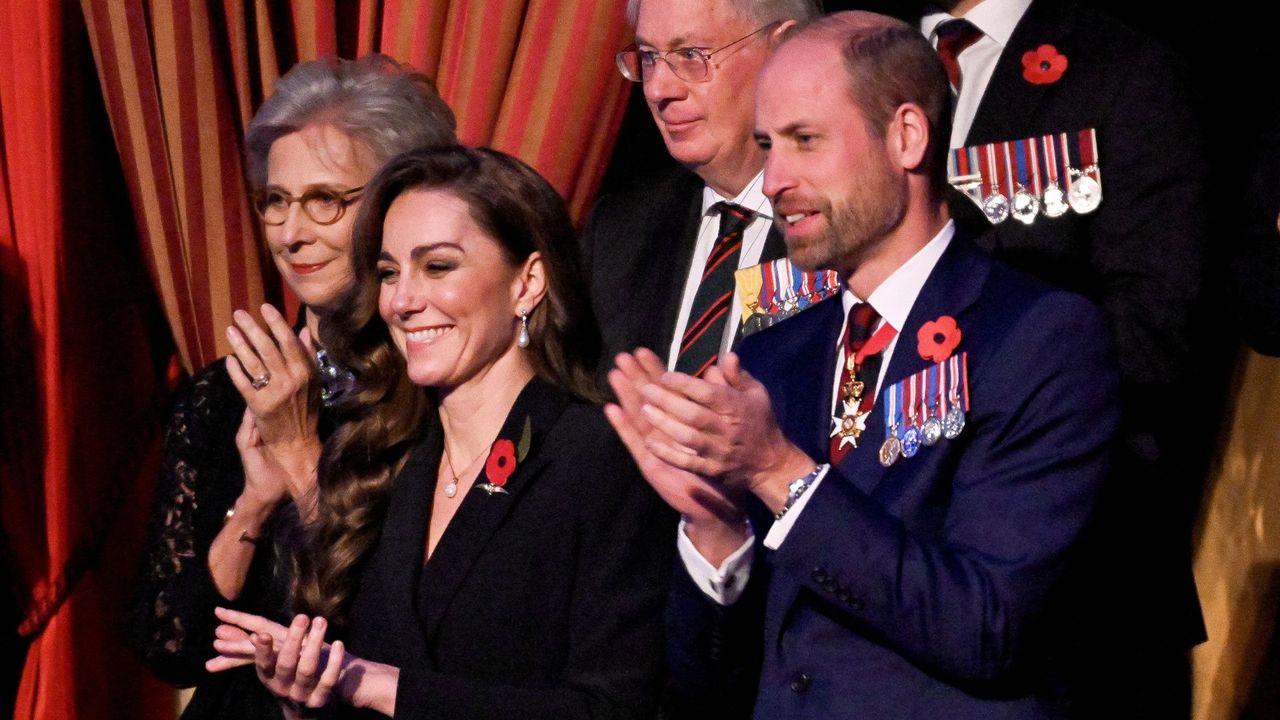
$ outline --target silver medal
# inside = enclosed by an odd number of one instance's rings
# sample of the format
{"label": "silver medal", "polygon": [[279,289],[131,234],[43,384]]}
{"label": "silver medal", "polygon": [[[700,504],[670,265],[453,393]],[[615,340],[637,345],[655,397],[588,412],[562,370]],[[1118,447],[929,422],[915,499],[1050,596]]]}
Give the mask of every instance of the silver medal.
{"label": "silver medal", "polygon": [[1020,186],[1014,195],[1010,214],[1017,220],[1028,225],[1033,223],[1040,210],[1040,203],[1032,193]]}
{"label": "silver medal", "polygon": [[931,446],[937,443],[941,438],[943,434],[943,426],[941,421],[936,417],[931,416],[921,425],[921,437],[922,443],[926,446]]}
{"label": "silver medal", "polygon": [[953,404],[942,421],[943,429],[943,435],[948,439],[954,439],[960,435],[965,426],[965,415],[963,410],[957,405]]}
{"label": "silver medal", "polygon": [[984,199],[982,206],[983,211],[989,221],[993,224],[998,224],[1007,219],[1010,213],[1009,201],[1004,195],[996,191]]}
{"label": "silver medal", "polygon": [[1090,213],[1098,207],[1101,201],[1101,186],[1094,178],[1087,174],[1072,169],[1073,178],[1068,193],[1068,203],[1075,212],[1082,214]]}
{"label": "silver medal", "polygon": [[1053,218],[1060,217],[1068,211],[1070,206],[1067,204],[1065,194],[1059,186],[1055,182],[1050,182],[1043,192],[1043,211],[1046,216]]}

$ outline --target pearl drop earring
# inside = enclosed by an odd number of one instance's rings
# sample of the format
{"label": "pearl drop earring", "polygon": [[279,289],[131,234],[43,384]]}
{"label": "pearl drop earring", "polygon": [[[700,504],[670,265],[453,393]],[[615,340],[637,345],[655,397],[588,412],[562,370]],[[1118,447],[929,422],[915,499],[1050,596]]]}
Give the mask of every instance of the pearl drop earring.
{"label": "pearl drop earring", "polygon": [[528,326],[528,322],[529,314],[527,310],[520,310],[520,319],[521,323],[516,342],[518,347],[523,348],[527,348],[530,343],[530,338]]}

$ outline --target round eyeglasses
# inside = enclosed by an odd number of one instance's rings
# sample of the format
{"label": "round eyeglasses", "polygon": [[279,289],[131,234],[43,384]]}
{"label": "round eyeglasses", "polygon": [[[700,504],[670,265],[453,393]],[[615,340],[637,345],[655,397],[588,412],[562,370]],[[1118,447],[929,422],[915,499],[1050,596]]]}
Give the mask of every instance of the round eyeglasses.
{"label": "round eyeglasses", "polygon": [[290,206],[296,202],[300,204],[304,213],[314,222],[321,225],[329,225],[335,223],[342,218],[347,207],[358,200],[364,186],[341,191],[321,188],[311,189],[299,196],[294,196],[277,189],[265,190],[255,194],[253,205],[265,224],[274,226],[283,224],[287,219]]}
{"label": "round eyeglasses", "polygon": [[704,82],[710,79],[712,67],[718,68],[718,64],[711,63],[711,57],[744,41],[777,24],[773,22],[765,25],[719,48],[712,50],[693,47],[678,48],[666,51],[641,49],[634,44],[625,48],[616,55],[616,63],[622,75],[627,79],[634,82],[642,82],[653,73],[658,60],[662,60],[678,78],[688,82]]}

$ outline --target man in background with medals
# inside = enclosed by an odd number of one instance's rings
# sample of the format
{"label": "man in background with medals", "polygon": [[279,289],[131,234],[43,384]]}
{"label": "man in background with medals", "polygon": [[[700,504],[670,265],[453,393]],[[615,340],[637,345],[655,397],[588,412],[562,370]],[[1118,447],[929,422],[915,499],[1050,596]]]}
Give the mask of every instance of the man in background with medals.
{"label": "man in background with medals", "polygon": [[1120,360],[1123,437],[1114,469],[1115,512],[1099,519],[1100,532],[1117,551],[1104,556],[1103,588],[1117,608],[1097,632],[1113,642],[1098,658],[1088,717],[1189,717],[1190,708],[1189,648],[1206,638],[1191,570],[1191,528],[1214,431],[1217,360],[1200,316],[1205,268],[1207,166],[1185,69],[1170,51],[1100,12],[1072,0],[937,0],[919,18],[919,29],[939,51],[951,83],[955,117],[951,137],[952,210],[958,224],[979,233],[978,244],[1007,262],[1054,284],[1084,294],[1103,309]]}
{"label": "man in background with medals", "polygon": [[1083,298],[1045,285],[990,259],[952,224],[944,198],[949,102],[945,72],[926,39],[904,22],[852,11],[822,18],[783,43],[766,64],[757,88],[756,139],[767,152],[764,185],[785,235],[790,260],[803,269],[834,268],[846,282],[843,293],[750,337],[700,378],[669,371],[648,351],[620,355],[609,379],[620,401],[605,410],[652,486],[684,517],[676,540],[686,572],[677,572],[668,617],[672,717],[843,718],[1038,718],[1071,716],[1082,659],[1071,606],[1080,600],[1084,530],[1099,498],[1118,421],[1116,372],[1102,315]]}
{"label": "man in background with medals", "polygon": [[654,350],[670,368],[695,375],[705,372],[736,338],[742,312],[734,297],[734,273],[786,255],[780,233],[772,229],[773,211],[761,190],[763,154],[751,137],[755,77],[767,56],[792,26],[817,14],[812,0],[630,0],[627,13],[635,31],[635,44],[617,54],[618,67],[624,76],[643,85],[643,94],[666,146],[680,167],[663,177],[636,178],[630,188],[599,199],[580,238],[593,306],[603,332],[605,367],[615,353],[643,346]]}

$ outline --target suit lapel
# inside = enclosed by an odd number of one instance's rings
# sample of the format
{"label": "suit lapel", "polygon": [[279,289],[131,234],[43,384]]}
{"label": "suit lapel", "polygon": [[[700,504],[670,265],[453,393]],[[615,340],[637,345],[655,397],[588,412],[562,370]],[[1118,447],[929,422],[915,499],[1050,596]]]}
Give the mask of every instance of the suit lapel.
{"label": "suit lapel", "polygon": [[[842,293],[838,293],[817,306],[810,308],[804,312],[813,312],[825,306],[827,317],[820,318],[819,326],[823,332],[822,340],[816,344],[820,352],[816,359],[816,372],[801,374],[800,381],[804,383],[797,397],[816,397],[828,411],[832,406],[832,392],[838,358],[837,349],[844,320]],[[817,421],[810,430],[818,457],[825,457],[829,454],[832,423],[831,413],[827,412],[816,417]]]}
{"label": "suit lapel", "polygon": [[[650,233],[648,246],[652,250],[650,270],[655,273],[654,281],[648,287],[663,288],[665,292],[654,299],[636,298],[635,302],[642,308],[650,301],[654,301],[653,310],[660,313],[660,322],[649,325],[657,332],[651,345],[660,357],[668,360],[689,268],[702,222],[702,180],[696,175],[688,172],[688,177],[675,184],[677,198],[683,196],[687,203],[683,212],[674,212],[663,216]],[[672,207],[680,207],[678,199],[672,202]]]}
{"label": "suit lapel", "polygon": [[[487,483],[500,484],[500,478],[490,477],[487,468],[483,469],[447,527],[423,572],[419,590],[419,611],[425,627],[428,642],[432,641],[456,594],[490,539],[513,509],[521,495],[551,458],[538,452],[542,439],[568,404],[568,397],[562,392],[535,378],[525,388],[518,397],[495,442],[495,447],[505,439],[513,445],[517,459],[516,466],[503,486],[505,493],[488,493],[478,486]],[[527,454],[520,458],[522,448],[527,448]]]}
{"label": "suit lapel", "polygon": [[[885,438],[885,409],[884,397],[886,388],[934,363],[921,357],[917,348],[917,335],[923,325],[945,315],[955,317],[963,328],[963,314],[978,298],[989,271],[989,263],[968,239],[955,237],[940,258],[922,288],[899,334],[896,346],[877,392],[878,396],[857,450],[848,454],[841,465],[842,475],[850,480],[864,493],[870,495],[889,470],[879,464],[879,449]],[[964,339],[955,352],[965,351]]]}
{"label": "suit lapel", "polygon": [[1029,127],[1033,126],[1036,110],[1051,85],[1036,85],[1023,78],[1022,56],[1046,43],[1062,49],[1064,40],[1071,32],[1075,23],[1074,13],[1057,0],[1034,0],[1017,26],[1000,56],[992,76],[984,92],[973,122],[965,140],[965,146],[994,142],[1021,139]]}
{"label": "suit lapel", "polygon": [[430,663],[423,632],[408,632],[406,626],[418,624],[415,599],[432,500],[435,476],[442,450],[442,431],[433,413],[423,437],[414,447],[394,482],[391,498],[381,533],[378,551],[372,559],[367,575],[386,588],[378,597],[379,613],[370,615],[381,627],[375,635],[379,643],[394,647],[393,657],[424,664]]}

